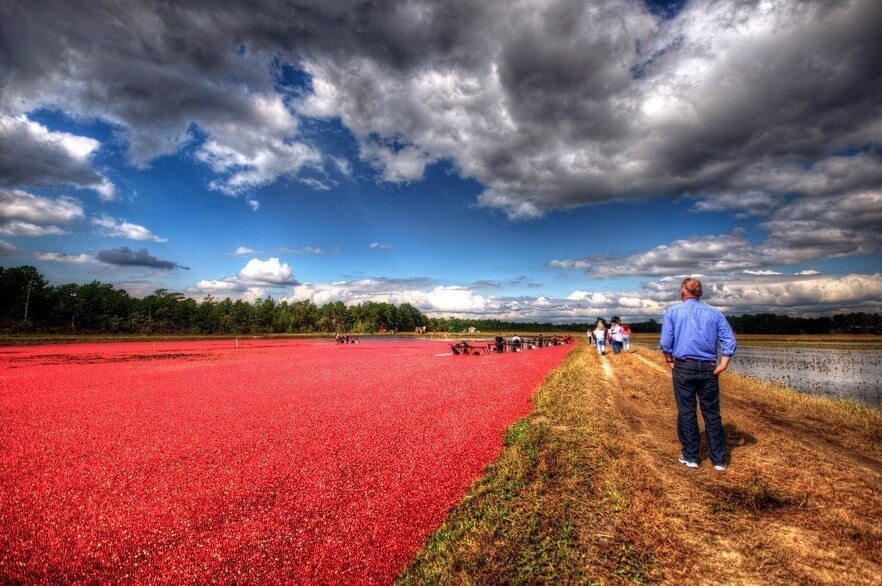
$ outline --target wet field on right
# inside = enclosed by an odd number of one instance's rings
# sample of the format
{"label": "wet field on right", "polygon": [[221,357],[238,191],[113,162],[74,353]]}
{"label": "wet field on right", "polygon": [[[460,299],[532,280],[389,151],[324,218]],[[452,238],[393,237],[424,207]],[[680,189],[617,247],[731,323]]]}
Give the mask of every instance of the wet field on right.
{"label": "wet field on right", "polygon": [[784,348],[744,346],[739,348],[732,360],[731,367],[733,371],[762,380],[776,382],[815,395],[854,400],[878,408],[882,407],[882,351],[855,349]]}
{"label": "wet field on right", "polygon": [[[877,408],[882,408],[882,350],[876,348],[877,342],[835,342],[836,348],[801,346],[797,340],[791,348],[783,340],[773,345],[754,345],[750,342],[740,345],[731,363],[730,370],[760,380],[778,383],[812,395],[852,400]],[[657,342],[641,341],[637,345],[658,350]]]}

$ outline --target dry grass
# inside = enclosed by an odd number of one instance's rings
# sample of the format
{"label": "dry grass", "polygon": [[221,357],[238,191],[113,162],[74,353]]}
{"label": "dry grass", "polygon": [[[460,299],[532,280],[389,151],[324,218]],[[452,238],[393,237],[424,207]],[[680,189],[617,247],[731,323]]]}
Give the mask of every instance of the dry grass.
{"label": "dry grass", "polygon": [[538,389],[533,414],[510,428],[501,457],[471,489],[400,577],[402,583],[769,583],[882,583],[882,467],[879,448],[882,417],[878,411],[842,402],[816,399],[779,387],[736,376],[723,376],[724,414],[733,462],[727,473],[714,473],[706,463],[697,471],[682,469],[675,461],[678,450],[670,376],[654,353],[600,357],[583,343]]}

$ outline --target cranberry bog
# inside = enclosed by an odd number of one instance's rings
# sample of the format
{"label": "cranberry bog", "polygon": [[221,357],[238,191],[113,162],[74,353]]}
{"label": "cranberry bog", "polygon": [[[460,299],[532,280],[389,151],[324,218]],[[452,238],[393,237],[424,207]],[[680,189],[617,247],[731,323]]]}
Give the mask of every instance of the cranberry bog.
{"label": "cranberry bog", "polygon": [[346,344],[309,340],[297,341],[216,341],[98,344],[0,348],[0,579],[4,582],[209,581],[390,582],[502,448],[503,430],[530,411],[532,392],[572,346],[505,354],[451,356],[446,343],[417,341]]}

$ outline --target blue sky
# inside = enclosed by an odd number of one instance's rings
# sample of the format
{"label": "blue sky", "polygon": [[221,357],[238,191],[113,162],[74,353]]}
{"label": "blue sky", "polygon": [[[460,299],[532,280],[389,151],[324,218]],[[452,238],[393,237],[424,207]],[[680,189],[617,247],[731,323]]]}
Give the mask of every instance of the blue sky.
{"label": "blue sky", "polygon": [[[358,28],[347,22],[351,3],[329,3],[326,14],[277,14],[278,31],[240,21],[234,5],[217,7],[214,27],[181,36],[166,13],[151,19],[131,6],[119,4],[99,14],[69,13],[69,24],[54,34],[26,14],[16,15],[29,34],[15,38],[5,86],[13,89],[0,102],[0,263],[36,265],[52,282],[107,280],[140,295],[160,286],[194,296],[361,301],[410,301],[430,313],[564,321],[615,312],[636,317],[656,316],[676,295],[678,278],[700,274],[708,283],[708,300],[731,312],[764,311],[809,314],[858,309],[877,310],[882,287],[880,250],[882,105],[867,91],[880,86],[872,23],[882,21],[878,5],[863,1],[824,12],[820,3],[803,10],[787,1],[774,8],[723,2],[640,2],[612,0],[581,5],[537,0],[528,21],[504,5],[445,16],[439,5],[427,5],[421,21],[397,4],[372,8]],[[131,11],[132,29],[121,31],[107,13]],[[282,16],[300,18],[300,41],[291,41]],[[818,72],[803,57],[806,51],[832,69]],[[750,64],[765,59],[769,70],[758,73]],[[833,108],[822,92],[834,92],[839,104]],[[174,18],[201,18],[197,9]]]}

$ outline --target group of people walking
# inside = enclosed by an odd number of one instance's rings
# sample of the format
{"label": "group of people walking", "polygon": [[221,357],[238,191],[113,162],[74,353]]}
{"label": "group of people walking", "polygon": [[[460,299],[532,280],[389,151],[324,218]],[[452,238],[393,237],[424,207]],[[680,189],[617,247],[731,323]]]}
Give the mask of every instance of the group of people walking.
{"label": "group of people walking", "polygon": [[618,354],[624,350],[630,352],[630,347],[631,327],[626,323],[622,323],[616,318],[612,318],[610,327],[607,327],[605,322],[602,318],[598,320],[594,329],[590,329],[586,332],[588,343],[596,346],[599,355],[604,355],[606,351],[607,345],[611,346],[613,353]]}

